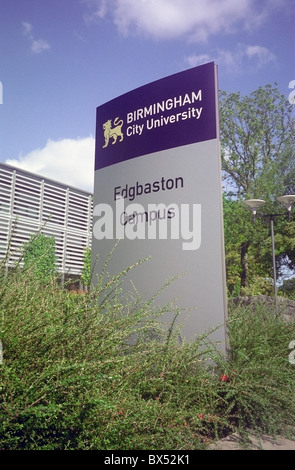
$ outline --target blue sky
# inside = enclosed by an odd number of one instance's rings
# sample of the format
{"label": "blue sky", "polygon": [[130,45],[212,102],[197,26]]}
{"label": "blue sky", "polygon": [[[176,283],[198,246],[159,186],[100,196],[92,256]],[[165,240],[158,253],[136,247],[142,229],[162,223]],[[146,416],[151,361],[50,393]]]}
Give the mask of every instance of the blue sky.
{"label": "blue sky", "polygon": [[295,0],[42,0],[0,0],[0,80],[4,94],[0,102],[0,160],[87,190],[92,190],[96,107],[124,93],[158,79],[213,60],[217,63],[219,71],[219,88],[228,92],[239,91],[245,95],[266,84],[276,82],[287,100],[291,90],[288,86],[295,77]]}

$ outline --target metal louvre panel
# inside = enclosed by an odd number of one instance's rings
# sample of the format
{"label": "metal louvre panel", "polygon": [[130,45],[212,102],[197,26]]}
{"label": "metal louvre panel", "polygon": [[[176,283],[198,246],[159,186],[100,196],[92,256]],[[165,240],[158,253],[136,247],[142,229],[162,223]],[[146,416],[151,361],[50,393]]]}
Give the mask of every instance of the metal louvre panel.
{"label": "metal louvre panel", "polygon": [[8,214],[10,211],[12,191],[12,176],[13,176],[10,172],[3,170],[5,169],[0,168],[0,216],[4,213]]}
{"label": "metal louvre panel", "polygon": [[80,272],[83,267],[84,250],[87,245],[87,237],[85,237],[85,234],[69,232],[67,234],[66,252],[65,255],[65,267],[68,272],[68,269],[71,273],[75,273]]}
{"label": "metal louvre panel", "polygon": [[40,232],[44,234],[55,238],[58,271],[63,273],[80,275],[84,260],[84,249],[91,246],[92,211],[93,209],[92,194],[56,182],[0,162],[0,260],[6,258],[8,246],[10,254],[10,265],[20,259],[23,243],[28,242],[32,234]]}
{"label": "metal louvre panel", "polygon": [[4,218],[0,216],[0,260],[5,258],[7,252],[8,244],[8,238],[9,224],[9,220]]}

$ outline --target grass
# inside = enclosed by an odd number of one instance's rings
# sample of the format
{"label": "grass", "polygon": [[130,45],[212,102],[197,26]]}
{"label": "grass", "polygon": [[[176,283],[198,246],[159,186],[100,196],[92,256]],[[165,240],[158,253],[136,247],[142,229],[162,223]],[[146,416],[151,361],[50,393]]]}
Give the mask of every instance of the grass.
{"label": "grass", "polygon": [[295,339],[295,321],[286,322],[262,308],[232,307],[229,313],[230,358],[223,358],[204,335],[192,343],[179,344],[177,331],[171,329],[167,332],[161,325],[161,317],[171,306],[155,309],[152,302],[143,302],[137,297],[122,300],[118,293],[118,287],[124,273],[104,283],[101,277],[95,290],[81,294],[62,289],[55,278],[43,283],[29,270],[14,269],[6,277],[2,269],[0,288],[0,337],[3,347],[3,362],[0,366],[0,450],[188,450],[205,449],[212,440],[236,431],[243,435],[248,428],[257,433],[282,434],[295,425],[295,399],[294,388],[295,366],[289,362],[289,343]]}

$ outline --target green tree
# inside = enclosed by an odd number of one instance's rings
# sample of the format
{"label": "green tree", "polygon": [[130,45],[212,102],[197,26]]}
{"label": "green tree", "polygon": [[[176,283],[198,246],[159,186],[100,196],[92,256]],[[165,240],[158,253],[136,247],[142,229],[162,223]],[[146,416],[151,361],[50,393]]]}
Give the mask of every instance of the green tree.
{"label": "green tree", "polygon": [[294,121],[292,117],[292,106],[280,92],[277,88],[267,84],[265,88],[260,87],[248,96],[242,97],[239,92],[227,94],[226,92],[220,92],[220,118],[222,153],[222,166],[224,175],[231,187],[231,193],[238,197],[260,197],[264,195],[273,195],[279,185],[282,191],[282,184],[285,189],[290,186],[290,167],[294,173]]}
{"label": "green tree", "polygon": [[[239,255],[239,284],[241,288],[248,288],[250,280],[250,272],[266,277],[271,275],[271,256],[269,226],[264,224],[260,221],[255,226],[255,230],[250,225],[251,218],[250,214],[246,215],[245,209],[241,209],[242,205],[230,205],[228,198],[236,202],[249,198],[259,198],[267,201],[264,210],[268,213],[283,212],[280,206],[276,201],[277,196],[294,192],[295,184],[294,120],[292,116],[292,106],[279,91],[276,86],[266,85],[265,89],[260,87],[248,96],[242,97],[240,93],[220,92],[220,118],[223,174],[227,184],[227,205],[225,209],[225,218],[230,218],[224,223],[230,225],[231,229],[225,231],[226,249],[233,259],[237,260]],[[285,220],[276,220],[276,239],[278,268],[279,270],[294,252],[294,247],[282,232],[287,231]],[[235,233],[236,239],[232,241]],[[237,224],[233,230],[233,224]]]}
{"label": "green tree", "polygon": [[292,299],[293,300],[295,300],[295,278],[291,278],[293,279],[288,279],[283,282],[283,283],[279,288],[279,292],[283,293],[286,296]]}
{"label": "green tree", "polygon": [[88,289],[89,289],[91,282],[91,250],[89,247],[85,247],[84,250],[84,258],[82,271],[81,278],[83,285]]}
{"label": "green tree", "polygon": [[39,233],[36,235],[32,235],[28,243],[24,247],[24,252],[23,256],[24,264],[24,268],[29,272],[37,279],[42,282],[46,282],[52,278],[57,272],[56,262],[55,245],[55,237],[49,237]]}
{"label": "green tree", "polygon": [[[227,287],[229,296],[245,295],[272,294],[273,290],[273,286],[271,281],[272,273],[272,261],[270,257],[271,250],[270,227],[261,220],[257,220],[254,226],[251,214],[241,200],[237,200],[224,196],[223,200],[224,216],[225,249],[225,253],[227,280]],[[245,274],[247,274],[247,278],[245,280]]]}

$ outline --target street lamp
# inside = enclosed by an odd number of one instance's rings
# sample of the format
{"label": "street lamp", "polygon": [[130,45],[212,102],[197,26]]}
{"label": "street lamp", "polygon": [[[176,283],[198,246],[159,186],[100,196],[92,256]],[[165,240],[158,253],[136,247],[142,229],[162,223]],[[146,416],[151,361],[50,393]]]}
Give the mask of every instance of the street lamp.
{"label": "street lamp", "polygon": [[252,199],[248,200],[245,200],[244,203],[249,207],[252,212],[253,216],[253,222],[255,222],[257,213],[257,209],[262,205],[265,204],[265,201],[260,199]]}
{"label": "street lamp", "polygon": [[283,204],[287,210],[288,214],[288,218],[290,221],[291,215],[291,209],[292,205],[295,201],[295,195],[285,195],[277,198],[277,200]]}
{"label": "street lamp", "polygon": [[[260,199],[251,199],[243,201],[252,212],[253,216],[253,221],[254,223],[257,217],[263,218],[267,218],[270,220],[271,232],[272,256],[273,268],[273,282],[274,292],[276,311],[278,314],[277,293],[276,270],[275,255],[274,232],[274,219],[277,217],[286,216],[286,214],[267,214],[257,215],[257,211],[259,207],[265,203],[265,201]],[[290,220],[291,216],[291,209],[292,205],[295,201],[295,195],[285,195],[277,198],[277,200],[283,204],[287,210],[288,220]]]}

